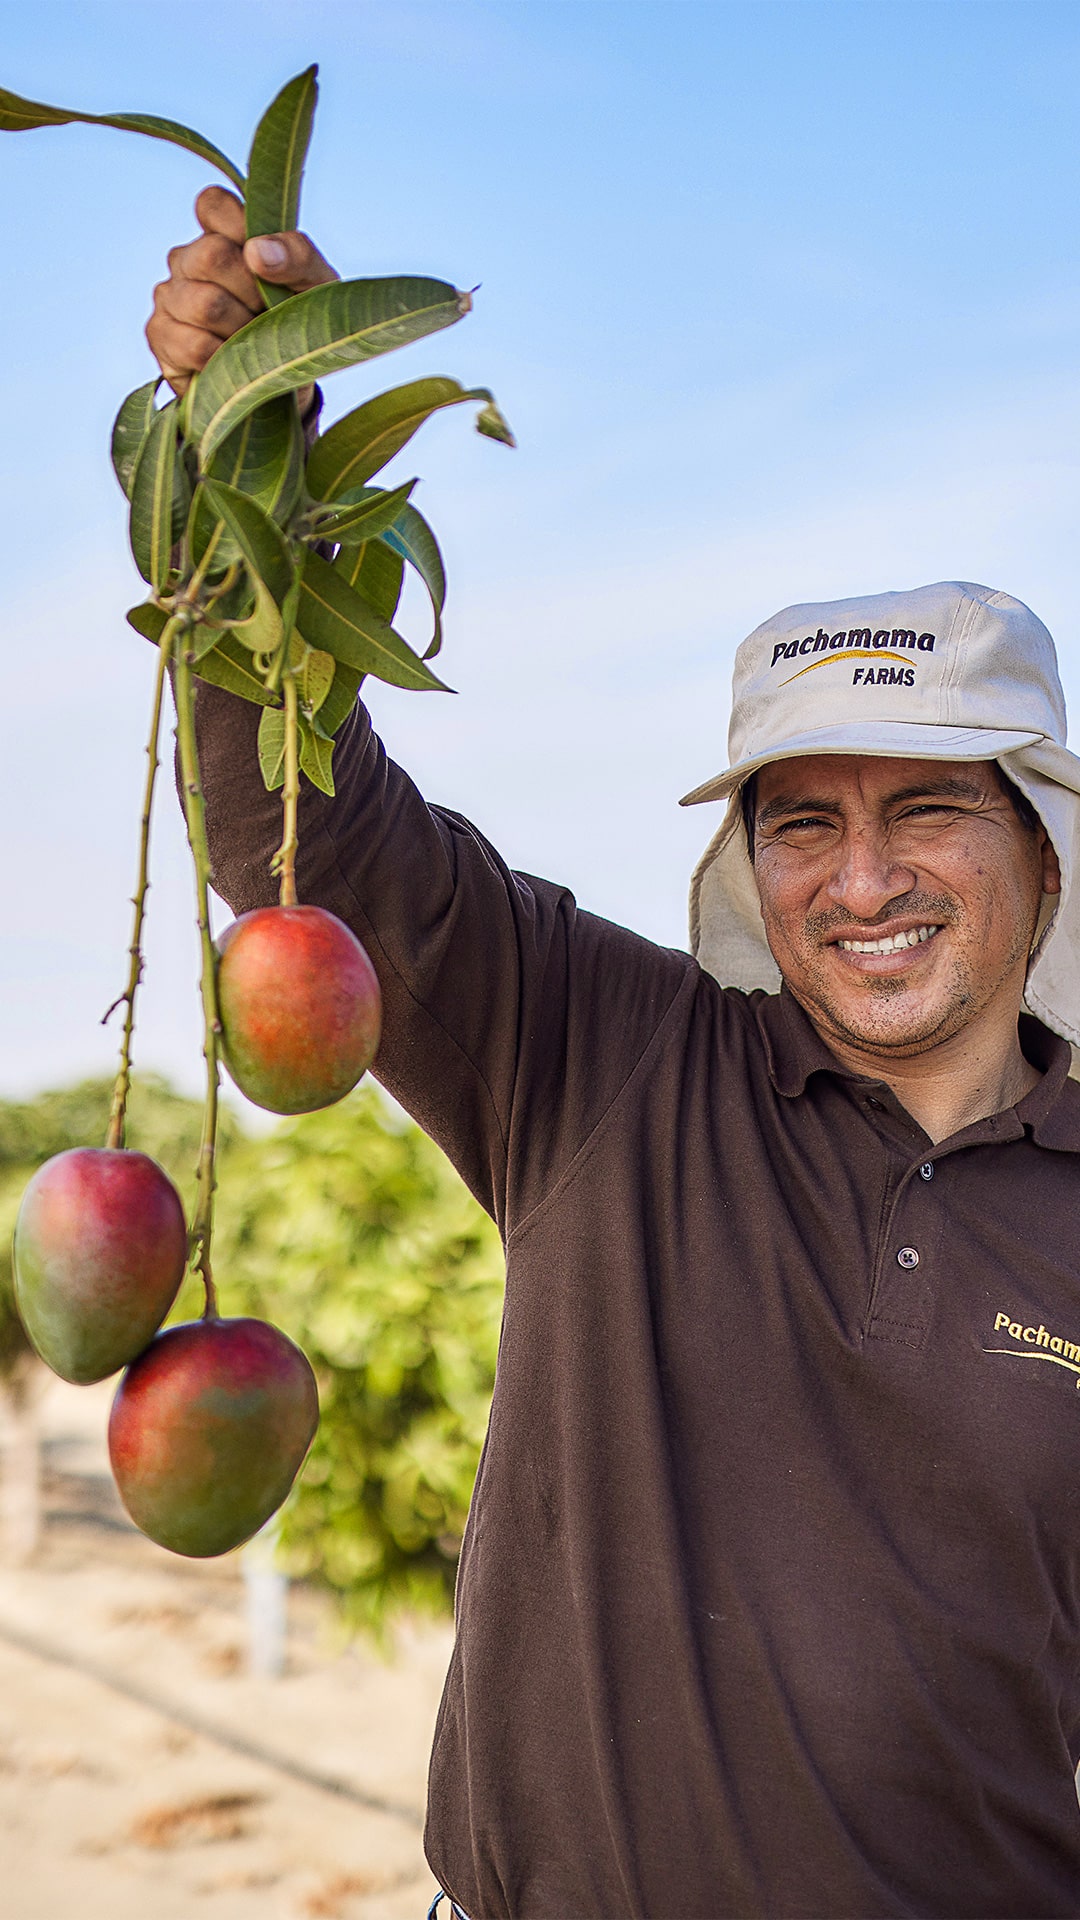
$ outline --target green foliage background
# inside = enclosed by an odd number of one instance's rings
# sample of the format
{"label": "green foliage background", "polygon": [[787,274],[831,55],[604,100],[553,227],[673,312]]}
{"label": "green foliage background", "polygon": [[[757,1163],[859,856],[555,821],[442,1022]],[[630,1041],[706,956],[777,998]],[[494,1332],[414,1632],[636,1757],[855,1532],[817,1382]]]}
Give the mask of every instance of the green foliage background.
{"label": "green foliage background", "polygon": [[[449,1611],[464,1523],[488,1416],[501,1314],[503,1270],[498,1234],[436,1147],[369,1085],[329,1110],[280,1124],[270,1135],[252,1139],[227,1115],[222,1139],[214,1264],[223,1313],[259,1313],[284,1329],[308,1354],[320,1383],[320,1433],[282,1516],[282,1552],[289,1569],[331,1590],[348,1625],[380,1631],[398,1608]],[[69,1146],[102,1142],[112,1086],[103,1080],[18,1103],[0,1103],[0,1368],[25,1347],[12,1296],[10,1234],[22,1189],[36,1164]],[[134,1082],[128,1142],[158,1158],[190,1202],[201,1120],[201,1104],[179,1097],[162,1081],[145,1077]],[[173,1318],[189,1318],[201,1311],[201,1289],[187,1281]]]}

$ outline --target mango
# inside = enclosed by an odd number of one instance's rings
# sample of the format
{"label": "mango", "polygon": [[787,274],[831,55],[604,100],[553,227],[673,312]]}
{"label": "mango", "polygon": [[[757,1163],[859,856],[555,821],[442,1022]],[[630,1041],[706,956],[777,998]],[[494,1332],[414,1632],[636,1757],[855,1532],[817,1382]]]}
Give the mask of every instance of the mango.
{"label": "mango", "polygon": [[254,1104],[279,1114],[310,1112],[335,1103],[355,1086],[375,1057],[381,1030],[381,997],[377,977],[362,944],[340,919],[320,907],[275,907],[254,910],[237,918],[219,937],[218,990],[225,1064],[236,1085]]}
{"label": "mango", "polygon": [[114,1399],[108,1430],[110,1460],[122,1501],[135,1524],[154,1541],[176,1553],[199,1558],[220,1555],[250,1538],[285,1500],[318,1425],[318,1394],[313,1372],[304,1354],[278,1329],[256,1318],[211,1318],[173,1326],[160,1333],[123,1376]]}
{"label": "mango", "polygon": [[43,1164],[29,1182],[20,1205],[14,1236],[15,1297],[18,1311],[32,1345],[49,1367],[66,1380],[83,1385],[105,1378],[133,1360],[149,1342],[168,1312],[184,1276],[188,1236],[180,1197],[165,1172],[147,1155],[123,1149],[76,1148],[62,1152]]}

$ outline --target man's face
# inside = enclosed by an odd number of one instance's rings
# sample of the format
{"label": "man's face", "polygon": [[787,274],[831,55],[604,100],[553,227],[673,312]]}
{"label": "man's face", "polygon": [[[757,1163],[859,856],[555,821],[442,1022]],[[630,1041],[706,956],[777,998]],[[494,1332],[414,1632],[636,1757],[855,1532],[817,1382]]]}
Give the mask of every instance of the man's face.
{"label": "man's face", "polygon": [[909,1058],[942,1044],[982,1015],[1016,1022],[1042,891],[1059,890],[1057,861],[1045,833],[1025,826],[1014,809],[995,764],[850,756],[808,756],[767,765],[758,775],[755,811],[755,869],[768,943],[786,982],[824,1036],[864,1052]]}

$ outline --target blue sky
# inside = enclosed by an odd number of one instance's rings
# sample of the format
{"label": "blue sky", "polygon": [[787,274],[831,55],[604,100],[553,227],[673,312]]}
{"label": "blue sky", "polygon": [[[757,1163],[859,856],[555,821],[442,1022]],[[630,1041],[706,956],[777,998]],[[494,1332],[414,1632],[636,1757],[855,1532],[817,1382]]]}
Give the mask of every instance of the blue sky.
{"label": "blue sky", "polygon": [[[520,439],[516,453],[481,440],[453,413],[435,422],[401,460],[443,541],[451,581],[444,666],[457,699],[374,690],[371,703],[389,746],[433,797],[470,814],[516,864],[569,882],[584,903],[670,944],[683,943],[686,876],[712,828],[711,810],[678,811],[677,796],[724,764],[731,655],[741,636],[782,604],[955,577],[1002,587],[1028,601],[1057,635],[1070,704],[1080,698],[1076,621],[1080,292],[1077,238],[1080,9],[1036,0],[713,0],[336,0],[201,0],[170,6],[38,0],[0,24],[0,85],[68,106],[158,112],[193,123],[242,163],[258,111],[291,73],[318,59],[323,89],[305,187],[303,221],[344,274],[427,271],[479,289],[473,316],[451,332],[327,384],[330,417],[374,390],[431,371],[493,386]],[[114,1041],[96,1023],[123,980],[150,659],[121,616],[140,595],[105,447],[115,406],[152,370],[141,332],[167,247],[192,233],[192,197],[210,175],[190,155],[105,129],[71,128],[0,137],[6,250],[0,345],[6,457],[0,464],[5,699],[0,703],[0,794],[6,847],[0,1093],[19,1093],[111,1067]],[[170,794],[163,794],[139,1058],[194,1087],[199,1068],[189,884]]]}

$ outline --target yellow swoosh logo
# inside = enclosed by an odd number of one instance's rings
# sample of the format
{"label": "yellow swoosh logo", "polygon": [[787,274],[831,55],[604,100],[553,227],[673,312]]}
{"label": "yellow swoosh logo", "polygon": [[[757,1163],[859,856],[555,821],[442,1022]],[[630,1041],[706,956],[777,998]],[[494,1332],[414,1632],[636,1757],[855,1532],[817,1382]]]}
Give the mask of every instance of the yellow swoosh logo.
{"label": "yellow swoosh logo", "polygon": [[[1065,1368],[1080,1376],[1080,1366],[1070,1362],[1056,1355],[1041,1351],[1021,1352],[1014,1349],[983,1349],[984,1353],[991,1354],[1001,1354],[1022,1359],[1029,1359],[1047,1361]],[[1080,1388],[1080,1378],[1078,1378],[1078,1388]]]}
{"label": "yellow swoosh logo", "polygon": [[[779,685],[790,684],[796,679],[811,671],[826,664],[835,664],[854,659],[867,659],[869,650],[861,648],[839,650],[811,663]],[[882,648],[874,651],[871,657],[875,659],[895,659],[910,664],[914,664],[907,653]]]}

